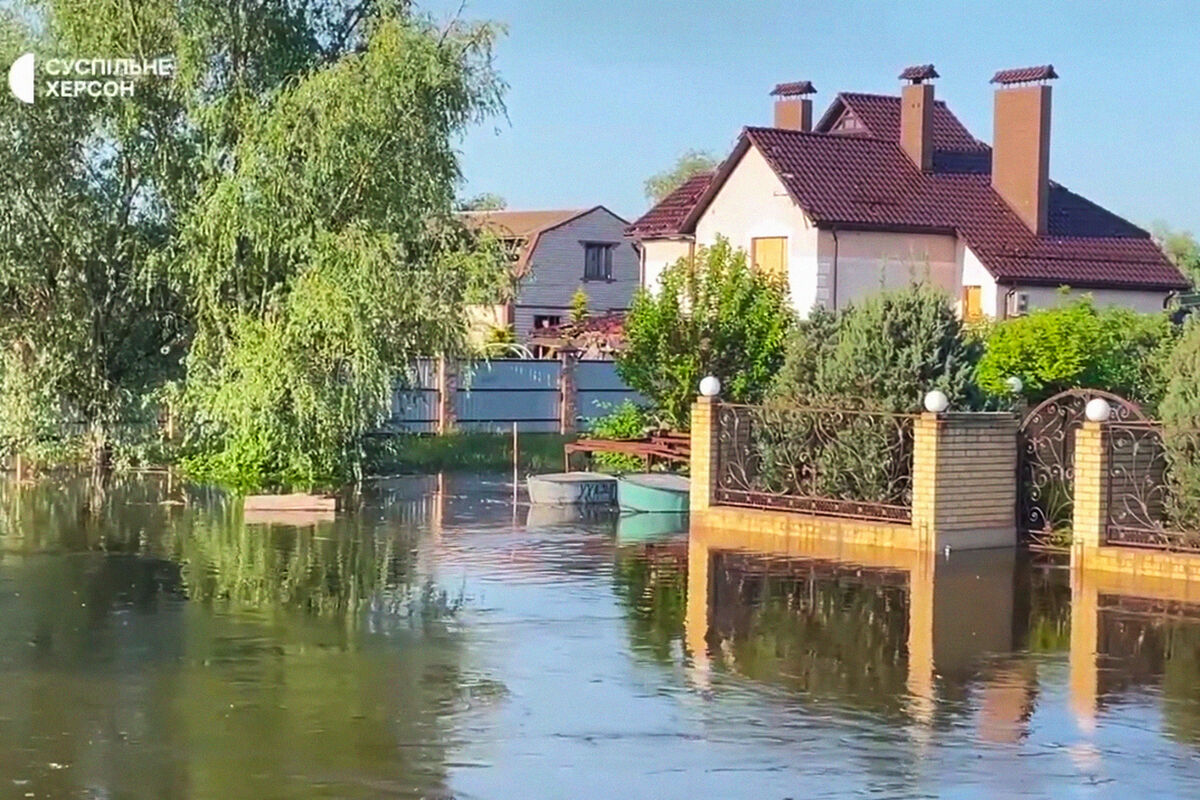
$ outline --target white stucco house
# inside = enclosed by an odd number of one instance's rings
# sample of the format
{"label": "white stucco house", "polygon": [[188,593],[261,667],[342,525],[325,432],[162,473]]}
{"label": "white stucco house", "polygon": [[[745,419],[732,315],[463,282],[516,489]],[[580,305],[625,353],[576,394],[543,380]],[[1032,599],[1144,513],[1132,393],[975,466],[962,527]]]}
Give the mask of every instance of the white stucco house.
{"label": "white stucco house", "polygon": [[1098,303],[1152,312],[1189,285],[1146,232],[1048,178],[1052,66],[1007,70],[995,74],[995,131],[991,148],[973,137],[942,101],[934,100],[933,65],[906,68],[901,96],[840,93],[814,127],[809,82],[777,85],[774,127],[745,127],[730,155],[715,172],[695,176],[625,229],[638,246],[642,284],[653,291],[663,267],[724,235],[747,252],[756,268],[784,273],[795,306],[802,315],[815,305],[836,309],[876,291],[924,279],[948,291],[965,318],[1009,316],[1061,302],[1072,294],[1091,293]]}

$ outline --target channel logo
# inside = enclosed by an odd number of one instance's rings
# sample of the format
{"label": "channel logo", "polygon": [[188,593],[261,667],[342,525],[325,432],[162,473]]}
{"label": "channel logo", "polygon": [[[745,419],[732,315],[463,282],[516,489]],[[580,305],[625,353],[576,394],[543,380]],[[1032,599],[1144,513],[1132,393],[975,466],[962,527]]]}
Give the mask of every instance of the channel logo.
{"label": "channel logo", "polygon": [[33,53],[26,53],[17,58],[10,67],[8,75],[8,83],[11,93],[20,101],[27,104],[33,104],[35,95],[35,57]]}

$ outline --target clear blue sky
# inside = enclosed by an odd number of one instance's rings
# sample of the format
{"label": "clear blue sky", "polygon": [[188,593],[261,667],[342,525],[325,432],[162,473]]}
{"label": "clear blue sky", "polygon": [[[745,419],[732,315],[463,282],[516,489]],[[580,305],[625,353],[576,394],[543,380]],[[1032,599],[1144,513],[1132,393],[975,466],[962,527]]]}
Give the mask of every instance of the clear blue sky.
{"label": "clear blue sky", "polygon": [[[991,74],[1001,68],[1053,63],[1060,76],[1054,91],[1051,174],[1055,180],[1143,226],[1157,220],[1200,233],[1200,2],[1036,2],[1032,0],[915,2],[694,2],[643,0],[469,0],[463,16],[504,21],[509,31],[498,50],[498,66],[510,87],[507,98],[509,120],[472,130],[463,143],[466,195],[491,191],[506,197],[511,208],[578,207],[602,204],[631,219],[645,210],[642,182],[690,147],[726,155],[741,126],[771,121],[770,88],[779,81],[809,79],[817,85],[816,114],[841,90],[898,93],[901,67],[933,61],[942,76],[935,89],[978,138],[991,141]],[[440,18],[455,12],[459,2],[425,0],[422,7]]]}

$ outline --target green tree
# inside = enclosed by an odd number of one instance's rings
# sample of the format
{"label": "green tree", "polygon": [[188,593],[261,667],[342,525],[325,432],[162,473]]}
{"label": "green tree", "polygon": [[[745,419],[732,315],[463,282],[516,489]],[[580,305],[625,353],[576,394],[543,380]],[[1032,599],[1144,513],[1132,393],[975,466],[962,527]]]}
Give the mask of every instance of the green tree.
{"label": "green tree", "polygon": [[494,193],[482,193],[461,201],[457,204],[457,209],[461,211],[489,211],[502,210],[507,207],[507,202],[504,197]]}
{"label": "green tree", "polygon": [[700,379],[711,373],[723,383],[722,398],[735,402],[754,402],[760,399],[782,362],[787,334],[795,322],[785,286],[748,266],[745,251],[735,249],[721,237],[712,247],[697,249],[695,268],[687,257],[664,269],[657,293],[641,290],[636,294],[625,322],[626,347],[616,358],[618,372],[626,383],[652,401],[654,413],[669,426],[682,429],[689,426],[690,406],[696,396]]}
{"label": "green tree", "polygon": [[[60,432],[69,422],[87,430],[96,464],[105,465],[118,424],[136,412],[141,396],[177,370],[184,346],[177,303],[162,281],[145,277],[144,266],[171,236],[173,210],[187,199],[189,184],[181,170],[193,153],[178,92],[168,79],[139,78],[133,97],[40,99],[31,105],[9,101],[0,104],[0,126],[6,142],[0,153],[0,315],[0,347],[7,355],[1,377],[6,403],[0,414],[23,429],[6,437],[6,447],[28,450],[52,431]],[[173,52],[180,36],[177,21],[162,2],[94,5],[64,0],[11,6],[12,13],[0,17],[0,60],[9,64],[18,53],[154,57]],[[40,397],[33,403],[26,390],[37,386]]]}
{"label": "green tree", "polygon": [[585,321],[589,314],[589,299],[587,294],[582,288],[578,288],[572,296],[570,304],[570,318],[572,323],[579,324]]}
{"label": "green tree", "polygon": [[1164,223],[1158,222],[1153,227],[1153,236],[1166,255],[1183,273],[1192,283],[1194,287],[1200,287],[1200,244],[1190,231],[1173,230]]}
{"label": "green tree", "polygon": [[903,289],[880,293],[833,313],[817,309],[797,327],[788,344],[787,358],[772,388],[772,396],[802,404],[838,408],[862,408],[894,412],[919,411],[924,394],[931,389],[942,389],[955,407],[975,407],[980,402],[973,378],[979,348],[965,332],[946,294],[924,283]]}
{"label": "green tree", "polygon": [[1159,411],[1164,425],[1164,440],[1170,465],[1169,477],[1173,486],[1174,513],[1178,522],[1190,527],[1200,526],[1200,319],[1193,316],[1188,322],[1167,363],[1167,372],[1170,376]]}
{"label": "green tree", "polygon": [[453,218],[453,190],[460,176],[453,140],[467,125],[500,110],[501,85],[492,68],[493,25],[456,23],[444,29],[402,13],[380,10],[366,16],[355,49],[293,79],[260,103],[232,112],[235,135],[223,163],[184,220],[173,273],[189,302],[197,330],[189,357],[185,406],[191,423],[185,465],[193,475],[247,489],[265,486],[331,487],[360,474],[363,437],[387,412],[392,382],[417,356],[466,352],[466,303],[496,301],[505,281],[504,257],[497,242],[472,238]]}
{"label": "green tree", "polygon": [[643,185],[646,198],[653,204],[660,201],[694,175],[714,169],[720,161],[705,151],[692,149],[683,153],[672,167],[648,177]]}
{"label": "green tree", "polygon": [[1125,396],[1153,410],[1162,396],[1166,378],[1164,363],[1174,342],[1175,331],[1165,313],[1144,314],[1117,307],[1097,308],[1089,296],[1072,303],[1034,311],[1030,315],[999,321],[987,335],[985,351],[976,375],[983,390],[999,395],[1006,393],[1005,381],[1014,374],[1024,382],[1024,395],[1033,403],[1063,390],[1078,387],[1103,389]]}

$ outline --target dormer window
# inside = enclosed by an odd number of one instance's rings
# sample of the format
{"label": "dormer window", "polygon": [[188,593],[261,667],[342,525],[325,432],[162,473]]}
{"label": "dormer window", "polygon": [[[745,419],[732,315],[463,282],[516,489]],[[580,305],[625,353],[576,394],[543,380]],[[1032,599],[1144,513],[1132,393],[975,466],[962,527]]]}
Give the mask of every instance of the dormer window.
{"label": "dormer window", "polygon": [[588,281],[612,281],[612,263],[613,251],[616,247],[615,243],[593,242],[583,242],[584,250],[584,269],[583,280]]}

